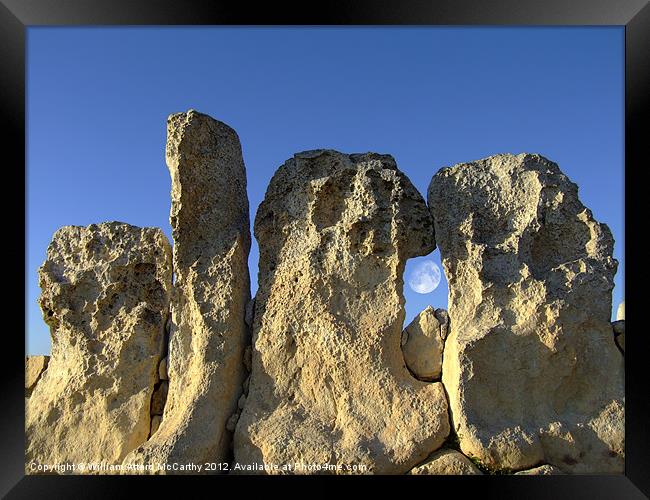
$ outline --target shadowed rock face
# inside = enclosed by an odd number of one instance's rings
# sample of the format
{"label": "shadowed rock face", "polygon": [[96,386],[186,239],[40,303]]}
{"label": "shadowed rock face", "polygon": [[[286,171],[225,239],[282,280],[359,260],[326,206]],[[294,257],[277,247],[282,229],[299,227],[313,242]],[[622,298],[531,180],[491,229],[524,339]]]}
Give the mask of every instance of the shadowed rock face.
{"label": "shadowed rock face", "polygon": [[615,341],[619,348],[621,349],[622,353],[625,353],[625,320],[619,320],[612,323],[613,331],[615,337]]}
{"label": "shadowed rock face", "polygon": [[45,464],[92,462],[118,465],[128,452],[146,440],[150,429],[149,407],[163,345],[163,331],[168,312],[171,283],[171,247],[160,229],[140,228],[116,222],[83,227],[69,226],[57,230],[48,249],[46,261],[39,270],[39,281],[42,291],[39,302],[52,336],[52,349],[50,361],[26,403],[26,464],[33,461]]}
{"label": "shadowed rock face", "polygon": [[613,239],[607,226],[598,223],[578,199],[577,189],[555,164],[538,155],[500,155],[438,171],[430,183],[428,199],[450,289],[449,308],[451,330],[445,344],[442,380],[449,395],[453,424],[465,454],[477,457],[489,467],[523,469],[544,462],[568,472],[623,472],[624,421],[623,360],[614,343],[610,321],[613,278],[618,264],[612,257]]}
{"label": "shadowed rock face", "polygon": [[329,150],[318,150],[297,154],[276,171],[256,216],[255,233],[260,249],[259,289],[254,303],[252,372],[248,395],[235,431],[234,449],[236,464],[269,464],[322,463],[365,466],[368,473],[405,473],[442,444],[449,431],[446,399],[441,383],[423,383],[412,377],[406,368],[400,346],[404,309],[402,273],[406,259],[429,253],[435,248],[431,220],[423,199],[389,156],[372,153],[349,155]]}
{"label": "shadowed rock face", "polygon": [[242,358],[248,335],[244,322],[245,306],[251,296],[247,262],[250,245],[249,215],[246,188],[246,175],[238,136],[230,127],[203,114],[191,110],[186,113],[173,114],[168,118],[166,158],[172,181],[172,204],[170,217],[174,242],[173,257],[175,280],[171,309],[172,319],[167,367],[169,387],[161,424],[147,443],[136,450],[125,460],[125,464],[146,464],[223,462],[229,459],[232,434],[226,430],[226,422],[237,407],[244,375]]}

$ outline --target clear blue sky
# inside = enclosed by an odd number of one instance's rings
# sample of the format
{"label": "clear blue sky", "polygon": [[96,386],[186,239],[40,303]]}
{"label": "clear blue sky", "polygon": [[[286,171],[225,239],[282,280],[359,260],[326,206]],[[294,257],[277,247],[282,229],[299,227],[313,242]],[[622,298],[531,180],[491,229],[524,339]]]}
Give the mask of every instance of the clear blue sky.
{"label": "clear blue sky", "polygon": [[[327,147],[346,152],[389,152],[424,196],[432,175],[442,167],[503,152],[537,152],[558,163],[565,173],[579,185],[581,198],[598,220],[608,224],[616,238],[615,256],[620,262],[614,294],[614,309],[623,296],[624,31],[622,27],[580,28],[176,28],[34,28],[27,28],[27,284],[26,313],[27,353],[49,353],[50,338],[36,302],[39,292],[37,274],[53,232],[61,226],[117,220],[141,226],[159,226],[169,235],[170,181],[164,158],[167,114],[195,108],[231,125],[240,135],[247,172],[251,221],[276,168],[298,151]],[[419,296],[405,287],[407,322],[428,304],[446,308],[448,287],[444,281],[433,293]],[[253,293],[257,286],[258,250],[254,241],[250,259]],[[438,250],[432,258],[440,263]]]}

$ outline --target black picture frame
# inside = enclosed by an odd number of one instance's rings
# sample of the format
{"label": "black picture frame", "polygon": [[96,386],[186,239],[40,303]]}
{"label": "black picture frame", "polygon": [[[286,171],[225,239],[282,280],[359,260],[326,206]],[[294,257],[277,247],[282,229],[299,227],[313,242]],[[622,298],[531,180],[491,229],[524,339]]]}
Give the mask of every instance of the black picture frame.
{"label": "black picture frame", "polygon": [[[633,223],[642,212],[643,184],[635,175],[643,169],[648,140],[641,125],[648,120],[648,99],[650,95],[650,6],[646,0],[468,0],[410,0],[406,1],[366,0],[312,4],[308,2],[279,4],[270,2],[251,5],[247,2],[158,0],[118,0],[108,1],[68,0],[0,0],[0,98],[4,128],[4,151],[10,151],[10,159],[5,159],[5,170],[16,176],[16,180],[4,183],[13,196],[21,184],[25,208],[25,45],[27,27],[41,25],[419,25],[526,25],[561,26],[610,25],[625,26],[625,172],[625,210],[626,224],[633,229],[625,235],[633,240],[644,226]],[[634,325],[640,322],[640,282],[645,277],[639,262],[644,243],[627,243],[625,258],[633,272],[625,278],[626,321],[632,321],[632,333],[627,340],[626,365],[626,475],[596,476],[587,475],[535,477],[517,476],[411,476],[338,478],[330,483],[347,487],[352,479],[367,485],[399,481],[401,486],[410,487],[401,481],[419,481],[418,485],[437,495],[447,488],[458,494],[470,488],[482,497],[513,498],[618,498],[646,498],[650,493],[649,443],[650,389],[642,345],[642,334]],[[132,491],[133,481],[148,481],[147,488],[157,485],[167,489],[171,478],[162,479],[105,476],[99,477],[24,476],[24,339],[15,328],[5,328],[4,346],[12,339],[11,347],[4,350],[0,413],[2,457],[0,472],[0,493],[8,498],[70,497],[81,498],[114,498],[121,491]],[[270,478],[221,476],[216,479],[209,477],[190,477],[194,481],[210,481],[210,488],[219,487],[213,481],[277,481]],[[311,478],[289,478],[299,481],[303,493],[311,487]],[[11,295],[17,300],[25,299],[15,292],[22,288],[12,284]],[[18,281],[25,290],[25,264]],[[24,217],[23,228],[16,227],[15,235],[26,234]],[[20,219],[9,213],[7,218],[20,225]],[[6,313],[5,318],[19,309],[18,305]]]}

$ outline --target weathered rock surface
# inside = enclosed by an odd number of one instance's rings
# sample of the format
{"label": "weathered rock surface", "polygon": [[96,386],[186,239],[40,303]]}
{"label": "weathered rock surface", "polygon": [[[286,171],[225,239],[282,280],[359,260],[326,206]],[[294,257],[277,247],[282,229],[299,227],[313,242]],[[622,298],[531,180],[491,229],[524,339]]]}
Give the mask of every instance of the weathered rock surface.
{"label": "weathered rock surface", "polygon": [[407,258],[430,253],[435,247],[430,216],[423,199],[389,156],[371,153],[350,155],[328,150],[298,153],[277,170],[256,215],[255,234],[260,246],[259,288],[254,302],[252,371],[248,396],[236,428],[234,442],[235,466],[327,463],[332,465],[365,467],[366,473],[405,473],[442,445],[449,431],[446,399],[441,383],[424,383],[413,378],[406,368],[399,344],[404,317],[402,272]]}
{"label": "weathered rock surface", "polygon": [[616,343],[624,354],[625,352],[625,335],[624,333],[616,337]]}
{"label": "weathered rock surface", "polygon": [[452,419],[463,453],[477,458],[491,468],[523,469],[545,462],[568,472],[612,473],[624,471],[624,417],[623,358],[614,346],[610,321],[613,279],[618,264],[612,257],[613,239],[607,226],[598,223],[578,199],[577,188],[555,164],[536,154],[501,155],[440,170],[433,178],[427,195],[450,289],[449,310],[452,325],[445,346],[442,378],[449,396]]}
{"label": "weathered rock surface", "polygon": [[468,458],[458,451],[451,449],[442,449],[432,454],[424,463],[412,469],[408,474],[417,475],[481,475],[482,473]]}
{"label": "weathered rock surface", "polygon": [[162,416],[160,415],[154,415],[151,420],[151,429],[150,434],[153,435],[158,429],[162,420]]}
{"label": "weathered rock surface", "polygon": [[158,369],[158,376],[160,380],[167,380],[169,379],[168,375],[167,366],[167,357],[165,357],[160,361]]}
{"label": "weathered rock surface", "polygon": [[151,405],[151,409],[150,411],[152,415],[163,415],[163,413],[168,394],[168,382],[164,380],[158,384],[158,387],[156,387],[152,396]]}
{"label": "weathered rock surface", "polygon": [[617,336],[621,335],[625,333],[625,321],[623,320],[619,320],[612,323],[612,327],[615,335]]}
{"label": "weathered rock surface", "polygon": [[615,341],[623,353],[625,353],[625,320],[619,320],[612,323],[613,330],[615,337]]}
{"label": "weathered rock surface", "polygon": [[119,464],[126,454],[146,440],[150,430],[150,402],[157,375],[158,364],[163,347],[163,332],[168,310],[172,278],[170,245],[160,229],[140,228],[117,222],[110,222],[86,227],[68,226],[57,230],[48,249],[46,261],[39,270],[39,282],[42,292],[39,302],[52,336],[52,349],[49,364],[26,404],[26,461],[45,464],[91,462],[109,464]]}
{"label": "weathered rock surface", "polygon": [[226,125],[194,110],[173,115],[168,118],[166,158],[172,181],[172,203],[170,219],[174,242],[173,260],[176,279],[171,307],[172,319],[168,360],[169,390],[160,427],[148,442],[133,452],[124,462],[135,465],[195,462],[228,462],[232,434],[226,430],[226,423],[236,408],[245,374],[242,362],[243,347],[249,342],[244,322],[245,306],[250,298],[250,286],[247,262],[250,245],[249,217],[245,170],[240,143],[236,132]]}
{"label": "weathered rock surface", "polygon": [[564,473],[559,469],[550,465],[543,465],[538,467],[526,470],[520,471],[515,473],[515,475],[561,475]]}
{"label": "weathered rock surface", "polygon": [[254,306],[254,299],[253,297],[247,304],[245,308],[245,324],[250,327],[252,327],[253,322]]}
{"label": "weathered rock surface", "polygon": [[50,357],[46,355],[37,355],[33,356],[25,356],[25,384],[26,396],[30,394],[43,373],[47,368]]}
{"label": "weathered rock surface", "polygon": [[443,310],[436,316],[437,311],[429,305],[407,326],[402,336],[402,348],[406,364],[410,371],[419,379],[425,381],[432,381],[440,378],[441,374],[444,345],[448,325],[446,312]]}

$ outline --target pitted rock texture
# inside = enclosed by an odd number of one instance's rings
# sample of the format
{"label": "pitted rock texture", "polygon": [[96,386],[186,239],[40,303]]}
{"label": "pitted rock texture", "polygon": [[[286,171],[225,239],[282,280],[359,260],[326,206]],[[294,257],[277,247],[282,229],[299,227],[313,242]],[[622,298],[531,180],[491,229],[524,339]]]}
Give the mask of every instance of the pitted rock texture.
{"label": "pitted rock texture", "polygon": [[468,458],[458,451],[451,449],[441,449],[433,454],[423,463],[412,469],[408,474],[417,475],[481,475],[482,473]]}
{"label": "pitted rock texture", "polygon": [[564,473],[559,469],[550,465],[543,465],[538,467],[526,470],[520,471],[515,473],[515,475],[561,475]]}
{"label": "pitted rock texture", "polygon": [[44,355],[25,356],[25,395],[28,397],[39,380],[42,374],[47,368],[49,362],[50,356]]}
{"label": "pitted rock texture", "polygon": [[150,440],[127,457],[125,463],[157,467],[161,464],[181,463],[228,462],[233,434],[226,429],[227,421],[236,408],[245,372],[242,362],[243,349],[250,341],[244,322],[245,307],[250,298],[250,286],[247,261],[250,244],[249,214],[246,190],[246,175],[240,143],[236,132],[227,125],[191,109],[186,113],[173,114],[168,118],[166,158],[172,181],[172,202],[170,218],[174,243],[173,257],[175,280],[171,309],[172,319],[167,367],[169,386],[162,422]]}
{"label": "pitted rock texture", "polygon": [[435,246],[430,215],[422,198],[390,156],[371,153],[346,155],[329,149],[298,153],[276,171],[255,218],[255,233],[260,249],[259,288],[254,302],[252,371],[248,395],[236,428],[234,440],[235,467],[257,464],[324,464],[364,467],[364,473],[405,473],[442,445],[449,431],[447,404],[441,383],[424,383],[413,378],[406,368],[400,346],[404,312],[402,275],[406,259],[431,252]]}
{"label": "pitted rock texture", "polygon": [[452,420],[464,454],[476,457],[490,468],[524,469],[544,462],[567,472],[615,473],[624,471],[624,416],[623,359],[613,342],[610,322],[613,280],[618,263],[612,257],[613,239],[607,226],[594,220],[591,212],[579,201],[577,187],[560,170],[556,164],[540,156],[503,154],[439,170],[430,183],[428,198],[449,287],[450,334],[446,340],[443,365],[443,382],[449,395]]}
{"label": "pitted rock texture", "polygon": [[402,348],[407,366],[412,373],[419,379],[425,381],[432,381],[441,377],[444,343],[448,328],[448,316],[444,309],[436,310],[429,305],[414,319],[404,331],[402,337]]}
{"label": "pitted rock texture", "polygon": [[150,404],[163,344],[163,331],[168,311],[172,277],[170,244],[160,229],[140,228],[117,222],[110,222],[86,227],[68,226],[57,230],[48,249],[46,261],[39,270],[39,283],[42,290],[39,303],[51,332],[52,348],[49,364],[26,404],[26,462],[53,464],[67,462],[119,464],[127,453],[145,441],[150,433]]}

